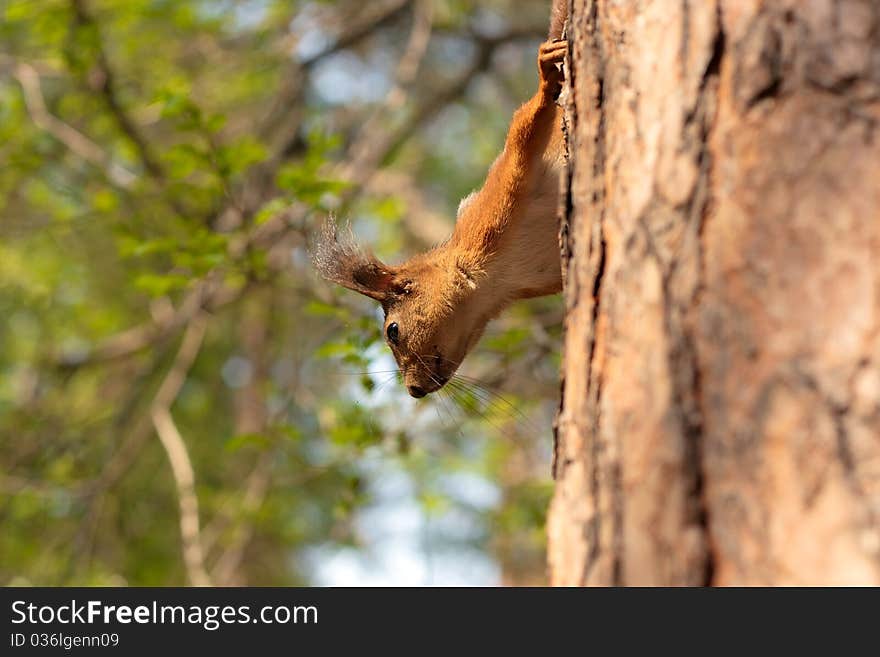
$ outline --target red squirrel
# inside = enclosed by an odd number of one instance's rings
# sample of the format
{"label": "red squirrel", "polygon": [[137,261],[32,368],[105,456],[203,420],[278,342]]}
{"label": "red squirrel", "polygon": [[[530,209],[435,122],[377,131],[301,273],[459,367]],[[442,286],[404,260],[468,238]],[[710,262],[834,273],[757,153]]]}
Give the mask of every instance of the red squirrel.
{"label": "red squirrel", "polygon": [[480,337],[488,321],[515,300],[558,293],[562,288],[557,212],[561,173],[565,159],[560,110],[556,103],[563,81],[562,65],[568,42],[560,40],[567,2],[554,1],[549,40],[539,47],[538,62],[540,81],[536,94],[514,113],[503,150],[489,170],[484,186],[461,201],[453,234],[446,242],[397,266],[388,266],[350,241],[339,239],[332,219],[326,223],[313,252],[314,265],[324,278],[379,301],[385,313],[384,336],[397,362],[409,394],[417,399],[442,388]]}

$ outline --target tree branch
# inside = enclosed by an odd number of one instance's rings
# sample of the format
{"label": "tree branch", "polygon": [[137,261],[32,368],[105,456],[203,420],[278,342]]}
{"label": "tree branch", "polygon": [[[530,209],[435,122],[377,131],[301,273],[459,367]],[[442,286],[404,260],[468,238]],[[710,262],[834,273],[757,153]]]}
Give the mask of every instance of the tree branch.
{"label": "tree branch", "polygon": [[204,552],[201,540],[197,495],[195,489],[195,478],[191,460],[185,443],[171,415],[170,408],[176,398],[201,347],[207,325],[207,317],[199,313],[188,325],[174,364],[157,392],[151,407],[152,423],[169,460],[178,496],[180,515],[180,528],[184,561],[190,581],[194,586],[211,586],[211,580],[204,566]]}
{"label": "tree branch", "polygon": [[343,175],[347,177],[356,185],[361,185],[369,174],[373,172],[381,159],[376,157],[381,151],[381,145],[386,138],[387,128],[387,115],[403,106],[408,98],[408,91],[415,79],[426,51],[432,30],[433,10],[429,0],[419,0],[416,6],[411,32],[396,72],[394,83],[380,106],[366,122],[349,148]]}
{"label": "tree branch", "polygon": [[[248,478],[241,504],[241,514],[247,518],[257,512],[262,505],[269,490],[271,478],[271,468],[274,455],[274,451],[266,451],[261,454],[257,463]],[[248,523],[241,526],[235,527],[235,533],[230,544],[217,560],[213,568],[214,578],[221,585],[233,585],[235,574],[239,567],[254,531],[253,523]]]}
{"label": "tree branch", "polygon": [[212,310],[225,305],[239,298],[247,286],[239,288],[229,288],[222,284],[219,269],[214,269],[196,283],[177,308],[170,312],[164,313],[157,319],[125,330],[107,338],[88,352],[63,353],[51,359],[54,366],[66,369],[74,369],[130,356],[170,337],[194,318],[196,314],[204,310]]}
{"label": "tree branch", "polygon": [[204,567],[204,552],[202,547],[199,520],[198,501],[195,489],[195,479],[192,466],[185,443],[176,426],[168,408],[153,408],[151,414],[154,426],[170,463],[177,491],[180,515],[180,528],[184,561],[190,581],[194,586],[211,586],[211,579]]}
{"label": "tree branch", "polygon": [[101,94],[105,104],[120,130],[134,146],[146,170],[155,178],[160,181],[165,180],[165,174],[158,162],[151,152],[146,140],[124,110],[119,100],[114,71],[110,66],[100,35],[98,26],[86,7],[85,0],[71,0],[73,10],[79,25],[92,28],[97,35],[96,46],[97,57],[95,75],[90,86]]}
{"label": "tree branch", "polygon": [[[283,79],[281,88],[269,104],[269,110],[256,132],[267,142],[279,144],[272,159],[284,158],[291,150],[297,141],[298,112],[294,112],[293,121],[284,121],[291,113],[291,109],[297,106],[305,85],[302,82],[302,76],[309,73],[316,65],[335,54],[353,46],[376,31],[395,21],[408,10],[414,0],[390,0],[383,3],[372,3],[381,5],[379,9],[371,11],[366,19],[359,20],[355,26],[338,36],[331,45],[314,55],[303,60],[291,62]],[[283,121],[289,125],[282,126]]]}
{"label": "tree branch", "polygon": [[14,75],[21,85],[28,113],[35,125],[49,133],[61,142],[72,152],[94,166],[104,171],[108,179],[121,188],[129,188],[136,179],[136,175],[114,161],[111,156],[93,141],[71,126],[57,118],[48,111],[40,86],[40,77],[36,70],[27,63],[20,62],[16,65]]}
{"label": "tree branch", "polygon": [[383,7],[341,35],[327,48],[301,62],[301,66],[306,69],[313,67],[328,57],[352,46],[381,28],[395,20],[412,5],[414,0],[393,0],[384,3]]}

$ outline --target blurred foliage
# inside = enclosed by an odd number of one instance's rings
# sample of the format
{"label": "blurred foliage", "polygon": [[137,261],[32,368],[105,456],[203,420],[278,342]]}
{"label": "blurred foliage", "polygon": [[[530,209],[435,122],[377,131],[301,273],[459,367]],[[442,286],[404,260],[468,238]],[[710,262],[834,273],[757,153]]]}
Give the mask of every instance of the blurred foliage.
{"label": "blurred foliage", "polygon": [[[309,232],[330,211],[338,212],[386,259],[400,259],[450,229],[458,199],[478,185],[502,143],[511,112],[533,91],[535,48],[546,26],[548,2],[441,0],[430,2],[297,2],[293,0],[1,0],[0,10],[0,343],[0,583],[181,585],[189,582],[182,554],[177,486],[150,417],[175,371],[185,375],[169,406],[193,465],[206,569],[215,583],[274,585],[339,582],[331,564],[342,553],[369,563],[391,541],[411,540],[384,528],[408,508],[417,509],[417,548],[442,584],[446,572],[457,582],[535,583],[543,580],[543,522],[549,491],[550,426],[557,389],[560,301],[550,297],[519,305],[495,323],[464,367],[459,387],[415,403],[396,382],[374,304],[315,279],[308,261]],[[416,15],[431,17],[431,38],[401,104],[387,102]],[[200,320],[207,326],[188,367],[186,333]],[[359,161],[355,149],[373,143],[375,158]]]}

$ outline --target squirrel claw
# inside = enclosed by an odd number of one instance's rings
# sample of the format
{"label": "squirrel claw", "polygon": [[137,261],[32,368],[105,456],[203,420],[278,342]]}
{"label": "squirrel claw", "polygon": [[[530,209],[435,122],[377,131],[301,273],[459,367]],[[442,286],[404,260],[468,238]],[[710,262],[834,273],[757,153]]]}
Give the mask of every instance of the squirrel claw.
{"label": "squirrel claw", "polygon": [[538,62],[542,88],[555,98],[560,92],[564,76],[561,65],[568,50],[568,40],[545,41],[539,48]]}

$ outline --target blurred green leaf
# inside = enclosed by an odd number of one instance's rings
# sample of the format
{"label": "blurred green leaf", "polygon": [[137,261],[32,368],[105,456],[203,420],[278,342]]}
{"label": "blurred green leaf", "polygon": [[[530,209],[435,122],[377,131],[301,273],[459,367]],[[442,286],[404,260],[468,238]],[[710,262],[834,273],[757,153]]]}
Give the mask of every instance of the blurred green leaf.
{"label": "blurred green leaf", "polygon": [[272,442],[271,438],[263,434],[249,433],[247,434],[241,434],[234,436],[227,441],[225,445],[226,450],[232,452],[236,452],[246,447],[250,447],[265,448],[271,446]]}

